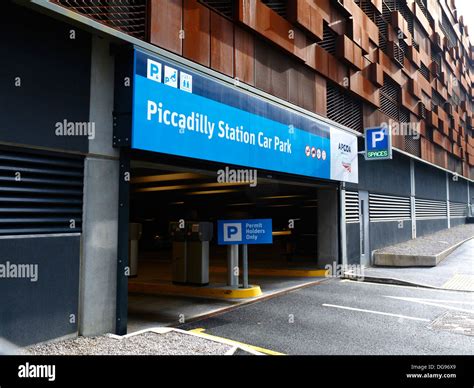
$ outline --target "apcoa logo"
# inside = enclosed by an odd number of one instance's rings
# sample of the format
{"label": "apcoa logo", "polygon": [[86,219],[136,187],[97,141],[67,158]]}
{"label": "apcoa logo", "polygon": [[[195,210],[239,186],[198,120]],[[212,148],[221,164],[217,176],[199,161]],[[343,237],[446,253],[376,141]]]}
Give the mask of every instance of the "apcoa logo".
{"label": "apcoa logo", "polygon": [[343,143],[339,143],[338,148],[339,150],[347,153],[351,153],[351,147],[348,145]]}

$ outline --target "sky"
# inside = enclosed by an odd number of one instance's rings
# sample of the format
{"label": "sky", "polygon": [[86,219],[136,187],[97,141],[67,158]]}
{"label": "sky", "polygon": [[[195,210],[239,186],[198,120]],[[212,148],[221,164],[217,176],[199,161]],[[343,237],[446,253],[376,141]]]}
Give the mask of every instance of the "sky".
{"label": "sky", "polygon": [[464,21],[467,26],[468,26],[468,30],[470,38],[472,44],[474,44],[474,0],[455,0],[456,7],[458,11],[458,15],[463,15]]}

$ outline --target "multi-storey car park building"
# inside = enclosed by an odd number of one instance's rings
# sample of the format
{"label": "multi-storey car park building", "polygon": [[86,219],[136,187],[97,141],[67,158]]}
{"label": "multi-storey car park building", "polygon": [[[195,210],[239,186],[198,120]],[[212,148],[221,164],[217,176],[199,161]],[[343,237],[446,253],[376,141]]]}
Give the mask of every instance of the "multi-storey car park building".
{"label": "multi-storey car park building", "polygon": [[[370,265],[373,250],[464,223],[474,194],[473,73],[474,53],[463,18],[453,0],[242,0],[230,1],[166,0],[16,0],[2,3],[3,20],[0,27],[2,53],[0,107],[0,336],[22,345],[69,335],[126,332],[129,264],[129,233],[139,222],[144,230],[139,245],[138,273],[146,272],[153,260],[171,266],[170,222],[178,220],[213,222],[220,219],[273,218],[273,245],[252,246],[251,257],[271,263],[300,262],[322,268],[329,263]],[[393,158],[381,161],[365,161],[363,128],[376,127],[388,122],[392,129]],[[227,169],[257,169],[258,185],[216,181],[216,172]],[[210,241],[211,263],[226,257],[226,250]],[[37,265],[36,279],[27,273]]]}

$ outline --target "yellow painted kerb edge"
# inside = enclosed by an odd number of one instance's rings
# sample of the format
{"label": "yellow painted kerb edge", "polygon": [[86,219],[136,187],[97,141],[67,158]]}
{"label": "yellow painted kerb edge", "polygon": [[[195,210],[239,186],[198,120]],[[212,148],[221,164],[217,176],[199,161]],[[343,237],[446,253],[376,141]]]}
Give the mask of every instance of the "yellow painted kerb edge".
{"label": "yellow painted kerb edge", "polygon": [[246,299],[260,296],[262,293],[260,286],[256,285],[252,285],[247,288],[230,289],[225,287],[201,287],[183,286],[171,284],[159,283],[129,283],[129,291],[150,294],[165,294],[191,296],[213,297],[227,299]]}
{"label": "yellow painted kerb edge", "polygon": [[225,338],[212,335],[203,332],[206,330],[203,328],[195,328],[197,329],[190,330],[190,332],[198,334],[201,336],[211,339],[218,340],[219,342],[226,343],[230,345],[235,345],[249,348],[263,354],[272,355],[284,355],[286,354],[255,346],[236,341]]}

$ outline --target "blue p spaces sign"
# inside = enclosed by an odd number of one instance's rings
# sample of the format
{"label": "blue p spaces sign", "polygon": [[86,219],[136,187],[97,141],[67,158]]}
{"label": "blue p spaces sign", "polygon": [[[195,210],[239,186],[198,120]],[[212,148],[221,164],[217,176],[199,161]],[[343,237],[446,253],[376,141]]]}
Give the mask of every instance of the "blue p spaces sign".
{"label": "blue p spaces sign", "polygon": [[365,160],[379,160],[392,159],[392,153],[391,134],[389,126],[379,126],[381,127],[365,128]]}
{"label": "blue p spaces sign", "polygon": [[244,219],[240,220],[218,220],[218,245],[257,244],[270,244],[273,242],[272,237],[272,219]]}

